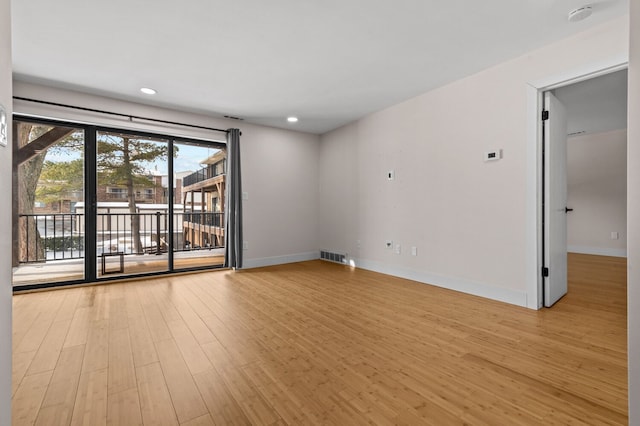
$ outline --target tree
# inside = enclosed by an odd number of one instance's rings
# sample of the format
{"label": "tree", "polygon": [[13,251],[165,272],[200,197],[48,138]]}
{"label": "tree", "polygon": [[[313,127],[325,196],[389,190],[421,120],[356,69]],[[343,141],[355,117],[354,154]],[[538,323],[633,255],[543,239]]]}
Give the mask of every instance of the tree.
{"label": "tree", "polygon": [[[45,154],[40,153],[19,164],[17,184],[18,212],[27,215],[32,214],[35,201],[35,188],[41,172]],[[31,261],[43,258],[44,254],[44,247],[39,243],[40,237],[36,221],[28,216],[23,216],[24,220],[19,220],[18,225],[18,231],[21,237],[19,247],[18,257],[20,261]],[[22,148],[26,146],[31,138],[31,133],[34,126],[26,123],[20,123],[17,127],[16,135],[18,148]]]}
{"label": "tree", "polygon": [[134,251],[142,254],[142,245],[140,237],[140,221],[135,200],[136,188],[149,186],[148,169],[144,166],[149,166],[154,162],[160,159],[167,159],[168,145],[164,142],[156,142],[150,139],[134,138],[126,135],[106,133],[100,133],[98,136],[97,165],[99,181],[103,184],[116,185],[126,187],[128,207],[131,215],[131,233]]}
{"label": "tree", "polygon": [[45,159],[36,190],[36,200],[45,203],[51,203],[59,201],[61,198],[66,199],[70,199],[74,198],[74,194],[82,193],[84,186],[84,163],[83,159],[76,159],[69,161],[60,162],[48,161]]}
{"label": "tree", "polygon": [[18,214],[24,215],[21,221],[18,217],[14,217],[14,240],[17,244],[18,250],[14,250],[13,265],[17,266],[20,261],[36,261],[44,258],[44,248],[40,241],[40,236],[35,218],[29,215],[33,214],[37,187],[44,163],[47,150],[51,147],[62,142],[77,145],[79,139],[78,135],[74,135],[75,128],[59,127],[41,125],[24,122],[14,121],[14,134],[16,151],[14,155],[14,163],[17,170],[17,178],[14,182],[14,191],[17,201]]}

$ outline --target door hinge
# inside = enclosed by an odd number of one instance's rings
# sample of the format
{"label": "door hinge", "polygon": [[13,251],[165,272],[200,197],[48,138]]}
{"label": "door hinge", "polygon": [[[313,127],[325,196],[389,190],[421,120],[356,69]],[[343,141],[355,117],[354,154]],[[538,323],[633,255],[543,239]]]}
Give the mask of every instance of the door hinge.
{"label": "door hinge", "polygon": [[549,111],[547,110],[543,110],[542,113],[542,121],[545,121],[549,119]]}
{"label": "door hinge", "polygon": [[542,267],[542,277],[548,277],[549,275],[549,268],[547,267]]}

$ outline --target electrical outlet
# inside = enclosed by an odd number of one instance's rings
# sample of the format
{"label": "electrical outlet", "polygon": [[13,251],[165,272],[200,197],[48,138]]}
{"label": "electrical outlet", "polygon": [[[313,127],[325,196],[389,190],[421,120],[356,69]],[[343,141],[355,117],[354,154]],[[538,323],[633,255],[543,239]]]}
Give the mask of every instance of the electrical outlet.
{"label": "electrical outlet", "polygon": [[502,150],[500,149],[493,149],[495,150],[488,151],[484,153],[484,160],[485,162],[489,161],[493,161],[500,160],[502,157]]}
{"label": "electrical outlet", "polygon": [[243,250],[248,250],[248,243],[247,241],[243,241]]}
{"label": "electrical outlet", "polygon": [[395,247],[395,253],[399,255],[400,253],[401,255],[401,246],[400,244],[396,244]]}
{"label": "electrical outlet", "polygon": [[611,234],[611,239],[614,240],[618,240],[619,238],[619,233],[616,231],[612,231]]}
{"label": "electrical outlet", "polygon": [[361,240],[357,240],[356,242],[356,246],[359,250],[361,247]]}
{"label": "electrical outlet", "polygon": [[417,248],[416,246],[412,246],[411,249],[411,255],[413,256],[417,256]]}
{"label": "electrical outlet", "polygon": [[390,249],[394,248],[393,247],[393,241],[391,240],[386,240],[385,243],[385,248]]}

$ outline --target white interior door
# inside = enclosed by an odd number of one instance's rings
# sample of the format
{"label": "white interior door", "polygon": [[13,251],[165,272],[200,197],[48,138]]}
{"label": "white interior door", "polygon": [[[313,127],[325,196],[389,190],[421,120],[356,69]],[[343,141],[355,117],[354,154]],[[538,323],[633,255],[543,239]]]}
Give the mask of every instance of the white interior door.
{"label": "white interior door", "polygon": [[550,92],[545,92],[545,109],[550,114],[544,126],[545,153],[544,157],[545,171],[545,213],[544,235],[545,245],[544,266],[548,267],[548,275],[544,280],[544,303],[546,307],[550,307],[567,293],[567,222],[566,217],[567,195],[567,129],[566,110],[562,103]]}

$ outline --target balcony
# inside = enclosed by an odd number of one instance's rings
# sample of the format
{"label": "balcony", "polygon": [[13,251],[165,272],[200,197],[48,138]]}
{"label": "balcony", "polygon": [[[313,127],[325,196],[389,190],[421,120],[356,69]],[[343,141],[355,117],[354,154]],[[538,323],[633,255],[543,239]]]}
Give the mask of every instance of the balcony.
{"label": "balcony", "polygon": [[183,215],[183,224],[184,234],[186,239],[192,247],[197,248],[206,247],[224,247],[224,213],[202,212],[185,212]]}
{"label": "balcony", "polygon": [[199,170],[183,178],[183,187],[186,188],[209,180],[215,178],[219,176],[224,176],[226,169],[226,161],[222,161],[215,164],[209,166],[205,168]]}
{"label": "balcony", "polygon": [[[140,213],[97,213],[96,218],[96,239],[95,256],[99,277],[105,273],[105,266],[110,267],[119,261],[123,262],[123,275],[163,271],[168,270],[168,252],[171,248],[174,269],[221,265],[224,261],[224,213],[195,212],[168,214],[159,211]],[[85,243],[85,215],[81,213],[61,214],[19,214],[19,235],[17,247],[17,264],[14,268],[14,285],[21,285],[84,279],[86,250]],[[169,221],[173,221],[173,235],[170,234]]]}

